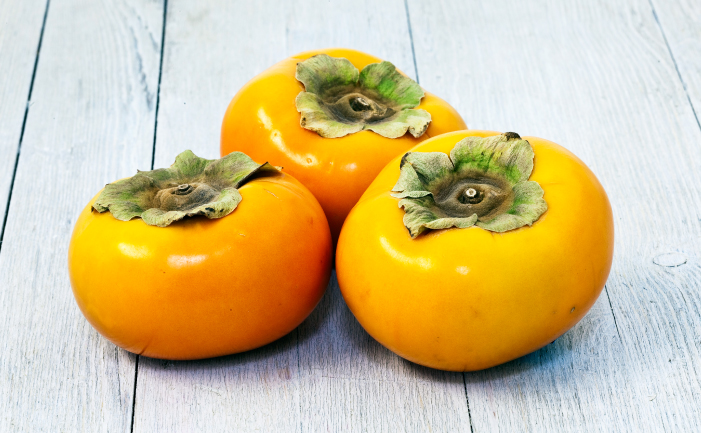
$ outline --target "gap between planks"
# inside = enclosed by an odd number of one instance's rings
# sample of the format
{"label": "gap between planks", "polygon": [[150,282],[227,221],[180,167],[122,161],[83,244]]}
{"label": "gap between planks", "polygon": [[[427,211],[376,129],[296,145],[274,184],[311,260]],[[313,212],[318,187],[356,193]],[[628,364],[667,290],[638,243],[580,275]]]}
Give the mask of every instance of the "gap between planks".
{"label": "gap between planks", "polygon": [[659,29],[661,35],[673,64],[677,75],[682,85],[683,89],[699,130],[701,130],[701,124],[694,105],[691,99],[687,85],[679,69],[678,64],[668,40],[663,27],[660,21],[652,0],[648,0],[652,13],[654,19]]}
{"label": "gap between planks", "polygon": [[17,171],[22,143],[24,136],[26,125],[37,69],[46,23],[50,2],[50,0],[47,0],[45,8],[34,62],[32,72],[28,94],[21,127],[20,136],[18,142],[8,196],[3,219],[2,226],[0,229],[0,253],[2,250],[3,241],[8,218],[13,189]]}
{"label": "gap between planks", "polygon": [[[418,68],[414,42],[413,33],[411,22],[411,17],[409,9],[408,0],[404,0],[408,31],[410,40],[413,63],[415,72],[416,82],[420,84]],[[474,428],[471,414],[470,410],[469,397],[467,389],[467,380],[465,371],[462,373],[464,388],[465,398],[470,426],[470,431],[474,433]]]}
{"label": "gap between planks", "polygon": [[[163,7],[163,14],[161,34],[161,40],[158,78],[156,96],[156,101],[154,117],[154,128],[152,150],[152,155],[150,169],[154,170],[156,147],[158,119],[163,63],[166,29],[168,5],[168,0],[164,0]],[[137,390],[138,378],[139,362],[141,355],[137,354],[135,363],[134,382],[132,400],[132,409],[130,427],[130,433],[133,433],[134,429]]]}

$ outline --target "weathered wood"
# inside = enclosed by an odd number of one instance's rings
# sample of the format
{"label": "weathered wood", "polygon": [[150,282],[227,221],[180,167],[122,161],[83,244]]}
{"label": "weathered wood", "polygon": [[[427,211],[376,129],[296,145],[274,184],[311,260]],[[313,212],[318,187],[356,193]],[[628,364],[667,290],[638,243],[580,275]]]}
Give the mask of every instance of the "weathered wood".
{"label": "weathered wood", "polygon": [[[154,167],[169,166],[181,151],[188,149],[205,158],[218,158],[221,121],[231,97],[250,78],[285,56],[284,44],[286,6],[265,2],[243,2],[180,0],[170,0],[168,5]],[[295,333],[279,341],[252,352],[205,361],[165,363],[147,358],[141,358],[136,389],[134,432],[209,431],[272,431],[287,432],[298,431],[300,424],[299,407],[298,360],[296,337]]]}
{"label": "weathered wood", "polygon": [[334,277],[325,297],[310,318],[300,327],[301,401],[303,431],[386,432],[470,432],[471,428],[462,375],[425,368],[399,358],[379,344],[363,330],[345,304]]}
{"label": "weathered wood", "polygon": [[[72,226],[82,206],[107,182],[150,167],[157,99],[163,2],[51,0],[0,259],[0,401],[0,431],[130,431],[136,384],[134,431],[384,431],[565,431],[697,431],[701,421],[701,132],[692,107],[701,115],[701,6],[693,0],[550,1],[407,1],[421,85],[453,103],[473,128],[506,130],[553,139],[574,151],[598,174],[613,203],[617,233],[614,267],[605,292],[584,320],[552,345],[519,360],[483,372],[461,375],[420,368],[389,353],[363,331],[343,302],[334,278],[320,306],[298,330],[270,345],[248,353],[198,362],[164,362],[140,357],[135,385],[135,357],[107,342],[88,325],[73,302],[64,262]],[[245,2],[169,0],[154,165],[166,166],[186,147],[205,157],[217,158],[221,118],[231,97],[248,79],[289,54],[318,47],[351,46],[388,59],[410,75],[416,74],[404,2]],[[0,218],[4,213],[46,1],[0,1]]]}
{"label": "weathered wood", "polygon": [[[331,3],[321,0],[291,4],[273,1],[250,2],[170,0],[167,23],[156,148],[156,167],[170,164],[181,150],[190,149],[198,155],[207,158],[218,158],[221,123],[225,110],[236,92],[250,79],[287,56],[303,51],[328,47],[340,46],[362,50],[391,59],[400,69],[413,76],[414,69],[402,2],[397,0],[386,4]],[[375,22],[381,15],[397,9],[400,14],[387,29]]]}
{"label": "weathered wood", "polygon": [[0,342],[3,352],[0,362],[0,424],[3,430],[23,432],[47,431],[130,432],[135,366],[134,357],[119,349],[97,334],[82,316],[73,299],[67,275],[66,255],[73,224],[81,209],[105,183],[134,173],[137,167],[148,168],[151,160],[162,16],[161,2],[124,1],[103,3],[86,0],[53,0],[50,6],[9,212],[5,237],[0,258]]}
{"label": "weathered wood", "polygon": [[245,353],[201,361],[183,362],[164,361],[140,357],[135,410],[134,432],[186,432],[195,431],[218,432],[300,432],[297,331],[263,348]]}
{"label": "weathered wood", "polygon": [[654,13],[671,53],[687,94],[694,109],[697,121],[701,119],[701,3],[695,0],[668,0],[664,1],[650,0]]}
{"label": "weathered wood", "polygon": [[[607,289],[591,312],[578,326],[544,350],[503,366],[479,373],[465,375],[474,431],[692,431],[700,424],[701,320],[701,275],[699,264],[701,196],[701,135],[648,1],[594,2],[521,2],[504,0],[491,2],[408,2],[421,84],[453,102],[472,128],[514,131],[551,139],[573,150],[595,171],[607,190],[613,206],[617,233],[614,263]],[[679,265],[667,268],[654,263]],[[564,253],[577,246],[563,246]]]}
{"label": "weathered wood", "polygon": [[[361,327],[345,305],[334,277],[325,297],[309,319],[300,328],[300,356],[302,431],[386,432],[417,431],[452,432],[470,432],[470,425],[462,375],[429,370],[404,361],[374,341]],[[362,2],[303,2],[296,6],[289,20],[288,43],[290,53],[325,46],[343,46],[359,49],[391,61],[410,76],[416,78],[405,6],[402,1],[380,2],[369,0]]]}
{"label": "weathered wood", "polygon": [[0,3],[0,72],[0,132],[0,231],[4,219],[22,129],[38,46],[43,23],[43,19],[47,4],[45,0],[32,0],[20,2],[6,1]]}
{"label": "weathered wood", "polygon": [[[362,330],[344,304],[334,278],[321,305],[299,329],[282,340],[253,352],[214,360],[183,363],[166,363],[142,358],[139,364],[134,432],[177,431],[419,431],[432,428],[436,431],[470,431],[462,375],[428,371],[406,363],[377,344]],[[156,167],[170,164],[178,153],[188,147],[203,157],[217,158],[221,120],[231,98],[244,83],[272,64],[296,52],[325,47],[342,46],[363,50],[391,60],[411,76],[415,73],[403,1],[334,4],[322,1],[296,3],[280,2],[203,2],[170,0],[167,20],[156,148]],[[384,21],[379,18],[392,15],[394,20]]]}

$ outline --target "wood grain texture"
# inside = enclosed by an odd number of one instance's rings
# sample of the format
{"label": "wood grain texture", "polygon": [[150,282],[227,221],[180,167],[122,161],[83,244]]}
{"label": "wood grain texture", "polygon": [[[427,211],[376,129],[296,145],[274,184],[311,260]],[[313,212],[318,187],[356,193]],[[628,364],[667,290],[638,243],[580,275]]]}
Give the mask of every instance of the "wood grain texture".
{"label": "wood grain texture", "polygon": [[[142,358],[139,364],[134,432],[177,431],[277,431],[281,432],[342,431],[470,431],[462,375],[428,371],[408,364],[374,342],[358,325],[341,298],[334,278],[322,303],[299,329],[277,342],[253,352],[206,361],[169,363]],[[301,51],[336,46],[355,48],[389,59],[413,77],[413,60],[404,5],[401,1],[386,2],[336,3],[313,1],[291,5],[286,2],[205,2],[170,0],[168,9],[157,135],[155,167],[169,165],[180,151],[189,148],[199,155],[210,158],[218,157],[221,119],[232,96],[247,81],[281,59]]]}
{"label": "wood grain texture", "polygon": [[[607,289],[588,316],[570,332],[543,350],[498,368],[465,375],[474,431],[695,431],[700,423],[701,275],[699,264],[701,199],[701,134],[648,1],[544,1],[520,2],[503,0],[491,2],[408,2],[422,86],[452,101],[472,128],[513,131],[548,138],[571,149],[587,163],[600,178],[612,202],[617,233],[614,262]],[[563,246],[564,255],[573,246]]]}
{"label": "wood grain texture", "polygon": [[695,115],[698,122],[701,109],[701,2],[694,0],[649,0],[673,58],[683,84],[690,101],[695,110]]}
{"label": "wood grain texture", "polygon": [[[0,431],[131,431],[142,432],[200,431],[537,432],[695,432],[701,424],[701,130],[696,115],[701,107],[701,9],[695,0],[554,0],[434,1],[406,0],[421,86],[453,103],[472,128],[506,130],[552,139],[574,151],[592,168],[607,189],[613,206],[617,233],[614,263],[607,289],[583,321],[554,343],[526,357],[486,371],[462,375],[421,368],[394,356],[365,333],[344,304],[334,276],[319,307],[296,331],[271,345],[243,354],[195,362],[165,362],[141,357],[135,384],[135,358],[99,336],[82,317],[70,292],[65,259],[70,232],[80,210],[105,183],[150,167],[156,110],[158,114],[155,166],[166,166],[187,147],[206,158],[218,157],[220,121],[232,96],[246,81],[280,59],[300,51],[333,46],[357,48],[390,60],[409,75],[416,76],[404,1],[307,2],[169,0],[160,97],[157,111],[163,4],[162,0],[51,0],[0,258],[0,419]],[[44,1],[0,1],[0,218],[6,203],[43,15]]]}
{"label": "wood grain texture", "polygon": [[113,432],[130,431],[135,359],[97,334],[82,316],[73,298],[68,280],[66,260],[68,243],[75,220],[84,205],[108,182],[134,173],[136,168],[149,168],[151,158],[162,17],[161,3],[132,0],[108,2],[84,0],[56,0],[51,2],[34,87],[8,218],[6,235],[0,258],[0,346],[4,349],[0,364],[0,430],[16,432]]}
{"label": "wood grain texture", "polygon": [[256,350],[240,354],[200,361],[182,362],[164,361],[140,357],[135,409],[134,432],[285,432],[300,432],[299,401],[300,395],[298,365],[297,332],[293,332],[280,340]]}
{"label": "wood grain texture", "polygon": [[0,2],[0,68],[1,72],[0,77],[0,222],[4,219],[24,117],[40,37],[47,0],[31,0],[22,2],[12,1]]}
{"label": "wood grain texture", "polygon": [[[413,76],[413,64],[403,5],[398,1],[376,5],[345,2],[339,4],[321,0],[292,3],[269,0],[261,2],[170,0],[167,21],[155,161],[157,167],[171,164],[180,151],[188,149],[205,158],[218,158],[221,124],[226,108],[237,91],[253,77],[284,58],[302,51],[337,46],[359,49],[390,59],[401,69]],[[388,29],[379,26],[378,18],[396,9],[400,13],[392,22]],[[376,9],[371,15],[368,9]]]}
{"label": "wood grain texture", "polygon": [[[188,148],[204,158],[218,158],[221,121],[231,97],[249,79],[285,56],[284,48],[286,7],[272,2],[243,2],[180,0],[170,0],[168,5],[155,156],[155,168],[171,165],[176,155]],[[243,354],[203,361],[166,363],[146,358],[140,360],[136,392],[134,432],[152,432],[233,431],[242,432],[265,431],[296,432],[300,427],[297,341],[294,334],[261,349]]]}
{"label": "wood grain texture", "polygon": [[425,368],[404,360],[380,345],[362,329],[344,302],[334,275],[327,294],[312,315],[300,328],[300,369],[302,392],[301,403],[303,431],[381,432],[470,432],[471,428],[462,374]]}
{"label": "wood grain texture", "polygon": [[[386,432],[470,432],[470,425],[463,380],[460,374],[440,372],[416,366],[398,357],[374,341],[357,322],[343,300],[334,277],[325,297],[309,319],[299,328],[300,348],[301,411],[303,431]],[[326,46],[343,46],[359,49],[391,61],[400,69],[416,79],[405,7],[402,1],[380,2],[369,1],[336,3],[319,1],[299,3],[288,20],[288,43],[290,53]]]}

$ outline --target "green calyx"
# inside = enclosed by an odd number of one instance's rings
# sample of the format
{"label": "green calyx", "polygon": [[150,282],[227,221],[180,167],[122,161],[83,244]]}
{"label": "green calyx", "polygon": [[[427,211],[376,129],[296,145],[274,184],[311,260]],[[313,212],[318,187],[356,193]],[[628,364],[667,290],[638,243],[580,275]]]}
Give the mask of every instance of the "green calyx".
{"label": "green calyx", "polygon": [[405,213],[403,221],[413,239],[428,229],[465,228],[475,225],[488,231],[503,232],[533,224],[547,209],[547,204],[543,198],[544,192],[537,182],[528,180],[533,169],[534,153],[529,142],[512,132],[508,132],[501,135],[483,138],[479,137],[468,137],[458,142],[448,155],[440,152],[407,152],[401,160],[399,180],[392,190],[392,196],[401,199],[398,206],[404,208]]}
{"label": "green calyx", "polygon": [[295,102],[297,110],[301,115],[300,125],[304,128],[313,131],[326,138],[336,138],[364,130],[369,130],[388,138],[397,138],[402,136],[408,131],[413,137],[419,137],[424,134],[431,120],[431,115],[427,111],[414,108],[419,105],[424,93],[419,84],[398,72],[392,63],[386,61],[366,66],[361,72],[345,58],[334,58],[324,54],[320,54],[298,63],[295,77],[304,84],[305,90],[298,95]]}
{"label": "green calyx", "polygon": [[175,221],[192,216],[203,215],[211,219],[223,217],[233,212],[242,198],[237,189],[255,175],[271,175],[279,171],[267,163],[259,164],[243,153],[234,152],[220,159],[210,160],[197,157],[192,151],[186,150],[177,156],[172,167],[147,171],[140,171],[134,176],[108,184],[93,205],[93,209],[101,213],[109,210],[116,219],[126,221],[139,217],[147,224],[165,228]]}

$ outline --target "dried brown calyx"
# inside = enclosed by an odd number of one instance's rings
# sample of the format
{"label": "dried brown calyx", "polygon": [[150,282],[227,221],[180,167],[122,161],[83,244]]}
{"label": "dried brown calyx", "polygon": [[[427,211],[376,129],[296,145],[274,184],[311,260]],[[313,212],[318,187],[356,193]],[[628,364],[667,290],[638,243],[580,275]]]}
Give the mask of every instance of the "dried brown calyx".
{"label": "dried brown calyx", "polygon": [[426,130],[431,120],[430,113],[421,109],[416,109],[425,93],[416,82],[398,72],[392,63],[386,61],[366,66],[361,72],[345,58],[334,58],[321,53],[297,64],[296,78],[304,84],[305,90],[298,95],[295,102],[297,109],[301,114],[300,124],[303,128],[311,130],[326,138],[336,138],[364,130],[370,130],[388,138],[402,137],[407,131],[415,137],[420,137]]}
{"label": "dried brown calyx", "polygon": [[513,131],[491,137],[468,137],[458,142],[448,155],[440,152],[408,152],[401,160],[400,177],[393,189],[393,197],[400,198],[399,205],[405,209],[404,222],[413,239],[428,229],[465,228],[475,225],[489,231],[502,232],[533,224],[547,209],[547,204],[543,198],[544,192],[537,182],[528,180],[533,169],[534,153],[529,143]]}
{"label": "dried brown calyx", "polygon": [[99,212],[110,211],[115,218],[125,221],[140,217],[146,224],[164,227],[184,218],[199,215],[209,218],[220,218],[233,212],[242,198],[238,190],[245,182],[258,175],[274,175],[278,170],[266,163],[258,164],[242,152],[235,152],[216,160],[209,160],[198,157],[188,149],[177,156],[174,164],[168,168],[139,172],[134,176],[108,184],[93,205],[93,209]]}

